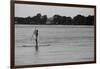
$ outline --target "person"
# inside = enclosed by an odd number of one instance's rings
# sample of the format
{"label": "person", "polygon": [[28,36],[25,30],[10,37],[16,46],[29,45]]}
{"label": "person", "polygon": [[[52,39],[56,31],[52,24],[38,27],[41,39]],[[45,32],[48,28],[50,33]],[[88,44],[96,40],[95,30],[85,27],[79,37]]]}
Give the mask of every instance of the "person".
{"label": "person", "polygon": [[37,52],[38,49],[38,29],[36,29],[36,26],[34,31],[35,39],[35,44],[36,42],[35,48]]}

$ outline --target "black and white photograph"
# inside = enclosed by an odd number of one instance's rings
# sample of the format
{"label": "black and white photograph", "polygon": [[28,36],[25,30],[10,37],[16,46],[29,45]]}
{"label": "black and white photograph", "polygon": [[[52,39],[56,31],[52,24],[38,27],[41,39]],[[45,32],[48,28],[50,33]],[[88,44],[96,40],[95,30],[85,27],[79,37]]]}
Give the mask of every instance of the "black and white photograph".
{"label": "black and white photograph", "polygon": [[33,4],[27,4],[15,3],[14,6],[14,42],[15,66],[34,65],[48,64],[67,63],[84,62],[88,62],[95,61],[95,8],[93,7],[89,7],[67,6],[53,5]]}

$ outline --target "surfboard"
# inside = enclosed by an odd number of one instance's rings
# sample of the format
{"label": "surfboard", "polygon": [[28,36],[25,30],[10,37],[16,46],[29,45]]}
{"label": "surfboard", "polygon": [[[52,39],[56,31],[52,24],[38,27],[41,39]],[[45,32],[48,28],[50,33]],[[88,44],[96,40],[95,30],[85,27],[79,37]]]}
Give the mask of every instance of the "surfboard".
{"label": "surfboard", "polygon": [[[20,46],[22,47],[35,47],[35,45],[33,44],[26,44],[24,45]],[[38,47],[46,47],[50,46],[50,44],[39,44]]]}

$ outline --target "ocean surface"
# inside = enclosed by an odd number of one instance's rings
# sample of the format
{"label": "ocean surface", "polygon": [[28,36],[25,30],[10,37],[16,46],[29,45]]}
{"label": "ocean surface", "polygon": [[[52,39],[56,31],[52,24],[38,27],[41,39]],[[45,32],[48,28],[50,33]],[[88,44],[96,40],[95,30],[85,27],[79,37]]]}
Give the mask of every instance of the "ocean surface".
{"label": "ocean surface", "polygon": [[[15,65],[27,65],[44,64],[61,63],[74,62],[93,61],[94,59],[94,26],[89,26],[73,25],[16,25],[15,23]],[[36,37],[32,37],[33,33],[35,29],[35,26],[38,29],[39,33],[38,43],[39,47],[38,51],[36,51],[35,46],[35,42],[34,38]]]}

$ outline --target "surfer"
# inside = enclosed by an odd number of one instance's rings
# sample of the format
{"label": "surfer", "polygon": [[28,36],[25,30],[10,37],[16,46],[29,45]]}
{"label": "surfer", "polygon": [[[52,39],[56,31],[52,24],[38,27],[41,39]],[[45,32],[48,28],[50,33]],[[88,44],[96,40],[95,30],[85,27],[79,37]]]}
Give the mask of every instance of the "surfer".
{"label": "surfer", "polygon": [[34,31],[35,39],[35,44],[36,42],[35,48],[37,52],[38,50],[38,29],[36,29],[36,26]]}

